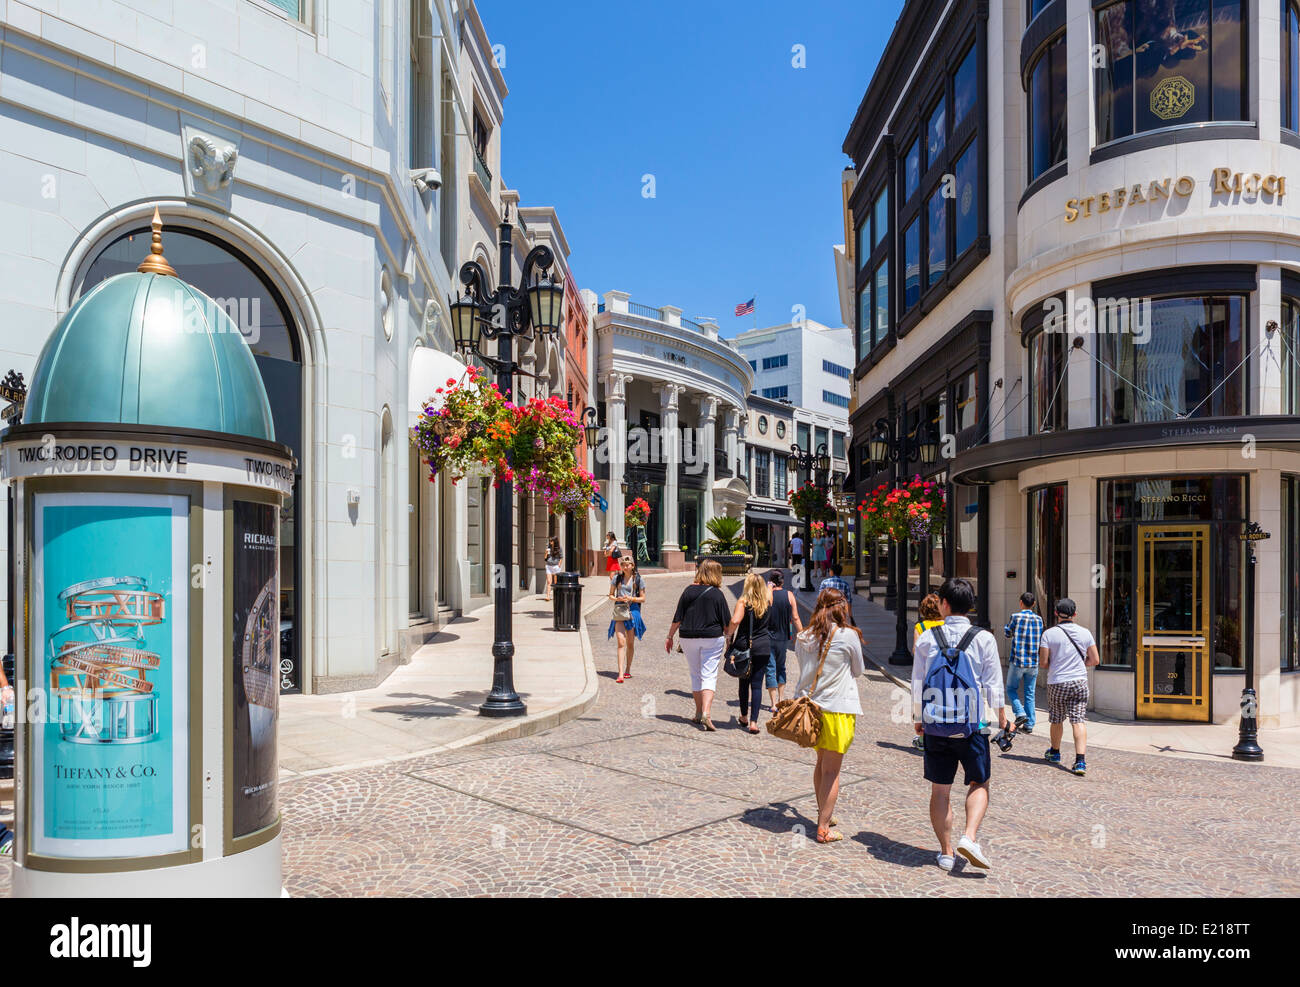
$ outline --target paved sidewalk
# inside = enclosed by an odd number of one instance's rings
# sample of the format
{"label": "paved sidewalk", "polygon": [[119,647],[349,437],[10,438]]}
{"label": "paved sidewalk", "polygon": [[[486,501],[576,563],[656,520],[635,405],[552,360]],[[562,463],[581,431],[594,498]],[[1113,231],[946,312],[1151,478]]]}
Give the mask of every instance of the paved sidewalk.
{"label": "paved sidewalk", "polygon": [[[515,738],[551,728],[581,714],[596,698],[597,682],[585,620],[578,633],[553,631],[551,605],[538,597],[526,597],[514,603],[515,687],[529,708],[526,717],[497,719],[480,716],[477,710],[490,691],[492,680],[493,605],[488,605],[451,622],[375,689],[316,696],[285,696],[280,699],[279,750],[282,781],[299,776],[381,764],[493,740]],[[604,604],[607,582],[603,575],[582,579],[584,612]]]}
{"label": "paved sidewalk", "polygon": [[[1124,720],[1090,711],[1088,719],[1088,746],[1208,761],[1232,761],[1230,753],[1237,741],[1238,727],[1236,721],[1222,724],[1190,724]],[[866,654],[896,685],[909,688],[910,666],[890,666],[887,660],[894,650],[896,618],[894,613],[856,593],[853,600],[854,616],[867,641]],[[1300,769],[1300,728],[1261,730],[1258,740],[1266,755],[1263,763],[1275,767]],[[1047,737],[1047,716],[1044,687],[1040,686],[1037,698],[1038,717],[1034,736]],[[802,609],[809,610],[815,601],[816,593],[796,592]]]}

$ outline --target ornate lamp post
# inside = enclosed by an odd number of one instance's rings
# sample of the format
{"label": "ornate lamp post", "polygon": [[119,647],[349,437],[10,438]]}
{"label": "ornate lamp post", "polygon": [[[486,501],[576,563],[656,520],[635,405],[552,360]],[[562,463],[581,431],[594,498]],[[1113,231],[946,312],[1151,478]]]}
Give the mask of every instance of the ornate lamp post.
{"label": "ornate lamp post", "polygon": [[1256,560],[1254,542],[1270,537],[1269,533],[1262,530],[1258,522],[1249,521],[1240,537],[1247,549],[1247,573],[1245,653],[1245,680],[1240,702],[1241,710],[1238,742],[1231,751],[1233,759],[1248,761],[1263,761],[1264,755],[1257,738],[1257,697],[1255,689],[1255,654],[1254,631]]}
{"label": "ornate lamp post", "polygon": [[583,428],[586,445],[589,450],[594,449],[597,444],[599,436],[598,409],[587,405],[582,414]]}
{"label": "ornate lamp post", "polygon": [[[814,451],[805,451],[797,444],[793,444],[787,460],[787,471],[794,474],[797,482],[799,472],[807,473],[814,486],[823,491],[828,487],[831,462],[827,445],[821,442]],[[806,591],[810,589],[808,574],[812,569],[808,562],[811,552],[812,524],[811,515],[806,514],[804,520],[804,558],[803,569],[800,575],[800,588]]]}
{"label": "ornate lamp post", "polygon": [[[555,258],[547,246],[535,246],[526,257],[518,287],[512,286],[512,229],[508,215],[499,228],[499,285],[492,290],[488,273],[474,260],[463,265],[458,276],[467,289],[467,297],[459,297],[450,305],[456,346],[467,357],[476,358],[496,373],[497,385],[503,394],[510,395],[515,375],[527,373],[514,360],[514,338],[533,339],[535,333],[545,336],[558,332],[563,320],[563,282],[553,282],[549,274]],[[486,717],[522,716],[528,711],[513,687],[513,660],[511,580],[502,575],[512,570],[513,528],[513,481],[499,480],[495,494],[494,661],[493,689],[478,711]],[[496,355],[483,352],[484,341],[497,340]]]}
{"label": "ornate lamp post", "polygon": [[[887,463],[894,463],[894,485],[901,485],[908,464],[918,460],[927,466],[933,465],[938,459],[939,442],[932,434],[908,435],[897,428],[894,419],[882,418],[875,423],[875,433],[868,442],[868,452],[873,465],[878,468]],[[897,583],[896,604],[896,647],[889,658],[890,665],[910,665],[912,660],[906,646],[907,626],[907,549],[905,540],[896,543],[895,577]],[[929,564],[928,551],[923,551],[921,578],[928,590]]]}

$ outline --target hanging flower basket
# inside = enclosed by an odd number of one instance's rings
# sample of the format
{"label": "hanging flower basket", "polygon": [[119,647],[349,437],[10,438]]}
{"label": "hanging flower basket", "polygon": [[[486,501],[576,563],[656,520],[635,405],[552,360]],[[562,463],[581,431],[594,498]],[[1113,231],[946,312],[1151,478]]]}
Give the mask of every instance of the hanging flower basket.
{"label": "hanging flower basket", "polygon": [[576,415],[558,395],[515,405],[477,367],[469,367],[461,381],[450,378],[436,392],[444,397],[440,409],[427,402],[410,434],[428,468],[431,483],[441,471],[446,471],[454,483],[476,469],[491,473],[496,483],[514,481],[522,491],[540,495],[554,514],[578,510],[580,498],[588,504],[595,495],[595,479],[577,464],[575,450],[581,438],[581,428]]}
{"label": "hanging flower basket", "polygon": [[808,481],[802,486],[788,494],[788,500],[796,517],[801,520],[806,518],[814,522],[829,522],[835,520],[836,514],[828,499],[828,493],[825,488],[821,488]]}
{"label": "hanging flower basket", "polygon": [[862,530],[866,538],[886,537],[896,542],[908,539],[920,541],[935,537],[944,530],[946,519],[945,493],[943,485],[917,476],[903,486],[894,489],[883,483],[865,497],[858,508],[862,521]]}
{"label": "hanging flower basket", "polygon": [[650,512],[650,506],[644,498],[638,498],[625,508],[624,517],[624,525],[629,528],[633,527],[642,528],[646,526]]}

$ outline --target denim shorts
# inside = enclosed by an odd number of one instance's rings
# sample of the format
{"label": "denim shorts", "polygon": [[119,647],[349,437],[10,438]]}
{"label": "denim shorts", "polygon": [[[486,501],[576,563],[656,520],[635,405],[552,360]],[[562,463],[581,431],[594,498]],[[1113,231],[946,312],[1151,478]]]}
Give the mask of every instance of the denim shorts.
{"label": "denim shorts", "polygon": [[958,764],[963,768],[963,783],[968,785],[986,782],[990,779],[991,765],[989,738],[981,733],[959,738],[938,736],[926,733],[925,737],[924,760],[924,779],[936,784],[950,785],[954,782]]}
{"label": "denim shorts", "polygon": [[781,638],[771,637],[771,656],[766,665],[766,688],[773,689],[787,682],[786,671],[787,642]]}

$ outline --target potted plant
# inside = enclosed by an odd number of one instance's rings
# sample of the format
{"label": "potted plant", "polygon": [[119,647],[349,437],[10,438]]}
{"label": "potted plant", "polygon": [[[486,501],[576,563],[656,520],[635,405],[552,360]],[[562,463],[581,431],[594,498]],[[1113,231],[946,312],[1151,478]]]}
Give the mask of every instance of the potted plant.
{"label": "potted plant", "polygon": [[753,562],[753,556],[748,550],[748,543],[741,535],[744,523],[741,518],[719,516],[706,521],[706,528],[713,537],[701,543],[701,552],[697,554],[696,560],[711,559],[719,562],[725,574],[743,574],[748,572]]}

